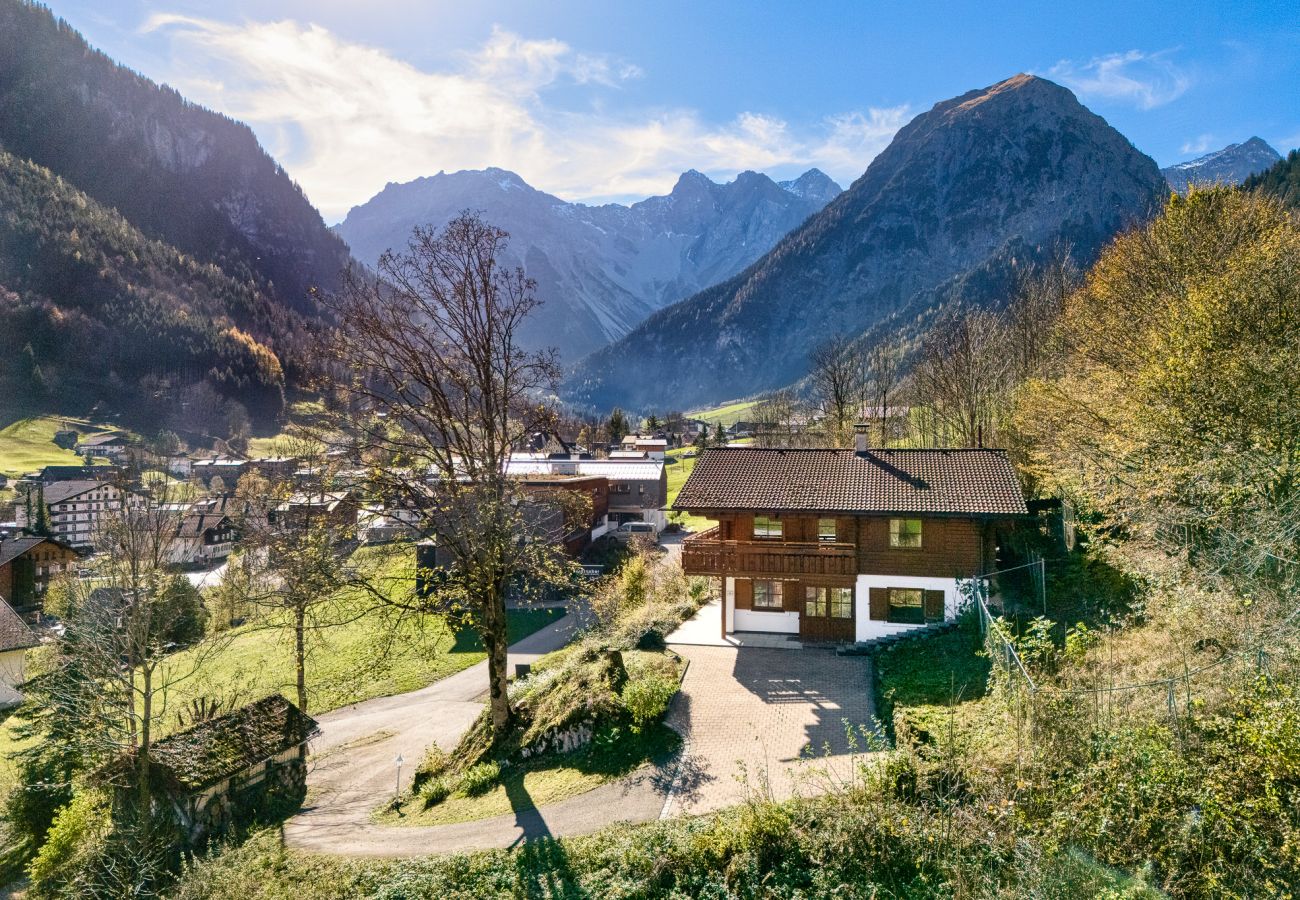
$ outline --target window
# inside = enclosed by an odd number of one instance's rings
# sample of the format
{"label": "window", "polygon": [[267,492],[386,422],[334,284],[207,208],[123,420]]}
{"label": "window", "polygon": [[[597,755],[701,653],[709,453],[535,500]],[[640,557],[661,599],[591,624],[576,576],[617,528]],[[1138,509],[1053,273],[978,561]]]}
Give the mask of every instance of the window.
{"label": "window", "polygon": [[836,520],[832,518],[822,518],[818,520],[818,541],[824,543],[835,543],[838,537],[837,533]]}
{"label": "window", "polygon": [[805,588],[805,607],[804,612],[808,617],[851,619],[853,615],[853,588],[837,587],[810,587]]}
{"label": "window", "polygon": [[922,624],[924,620],[923,599],[923,591],[919,589],[889,589],[889,621],[904,624]]}
{"label": "window", "polygon": [[773,609],[778,610],[783,608],[783,584],[779,581],[753,581],[753,598],[752,605],[754,609]]}
{"label": "window", "polygon": [[922,545],[922,521],[918,519],[890,519],[890,548],[920,549]]}
{"label": "window", "polygon": [[754,537],[760,539],[773,539],[780,540],[783,536],[783,530],[782,523],[778,517],[756,516],[754,522]]}

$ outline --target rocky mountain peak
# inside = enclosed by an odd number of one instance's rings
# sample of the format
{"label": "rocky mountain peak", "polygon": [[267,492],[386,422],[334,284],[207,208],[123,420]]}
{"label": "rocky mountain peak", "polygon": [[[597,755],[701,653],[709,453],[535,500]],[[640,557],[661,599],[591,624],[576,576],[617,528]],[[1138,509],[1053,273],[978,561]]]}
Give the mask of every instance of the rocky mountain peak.
{"label": "rocky mountain peak", "polygon": [[[1085,265],[1114,233],[1153,211],[1166,190],[1155,163],[1062,87],[1036,76],[1022,74],[941,102],[906,125],[843,195],[790,234],[738,276],[657,313],[625,338],[583,362],[566,383],[570,398],[602,409],[617,404],[632,408],[701,405],[788,385],[805,375],[810,347],[832,333],[859,335],[879,328],[896,332],[919,328],[941,303],[991,303],[1009,291],[1016,267],[1064,242]],[[713,360],[709,367],[678,366],[678,360]]]}
{"label": "rocky mountain peak", "polygon": [[1191,184],[1239,184],[1251,176],[1269,168],[1282,158],[1278,151],[1261,138],[1254,136],[1244,142],[1230,144],[1224,148],[1161,170],[1171,188],[1180,193],[1186,193]]}

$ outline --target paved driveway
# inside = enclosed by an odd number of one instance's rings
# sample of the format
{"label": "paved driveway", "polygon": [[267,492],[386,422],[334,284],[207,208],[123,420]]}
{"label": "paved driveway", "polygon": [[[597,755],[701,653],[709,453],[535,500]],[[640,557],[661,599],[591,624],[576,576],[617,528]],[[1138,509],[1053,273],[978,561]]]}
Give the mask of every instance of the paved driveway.
{"label": "paved driveway", "polygon": [[687,737],[687,751],[678,782],[666,806],[664,815],[706,812],[742,802],[750,792],[767,793],[776,799],[825,791],[828,779],[849,779],[855,765],[843,723],[870,727],[873,720],[870,661],[863,657],[839,657],[832,651],[807,647],[799,651],[676,644],[671,648],[691,661],[686,678],[669,714],[669,722]]}

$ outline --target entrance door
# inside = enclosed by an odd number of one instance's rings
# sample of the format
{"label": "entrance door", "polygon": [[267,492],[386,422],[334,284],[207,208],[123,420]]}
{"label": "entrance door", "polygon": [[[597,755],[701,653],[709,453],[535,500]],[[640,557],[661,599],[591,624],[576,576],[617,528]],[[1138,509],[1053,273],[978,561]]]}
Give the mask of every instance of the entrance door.
{"label": "entrance door", "polygon": [[849,587],[805,585],[803,589],[803,605],[800,618],[800,637],[810,641],[852,641],[854,637],[854,589]]}

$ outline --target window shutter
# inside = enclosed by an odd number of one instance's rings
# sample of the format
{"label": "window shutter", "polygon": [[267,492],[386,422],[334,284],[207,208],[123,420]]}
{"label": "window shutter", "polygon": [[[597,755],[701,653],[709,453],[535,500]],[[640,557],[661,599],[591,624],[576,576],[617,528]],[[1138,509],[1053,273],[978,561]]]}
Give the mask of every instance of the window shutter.
{"label": "window shutter", "polygon": [[752,608],[753,584],[751,580],[747,579],[735,579],[734,586],[735,608],[748,610]]}
{"label": "window shutter", "polygon": [[944,607],[945,595],[943,591],[933,590],[925,590],[923,599],[925,618],[928,622],[940,621],[944,620]]}
{"label": "window shutter", "polygon": [[889,609],[889,596],[887,588],[873,588],[869,589],[869,613],[872,620],[884,621],[888,619]]}

